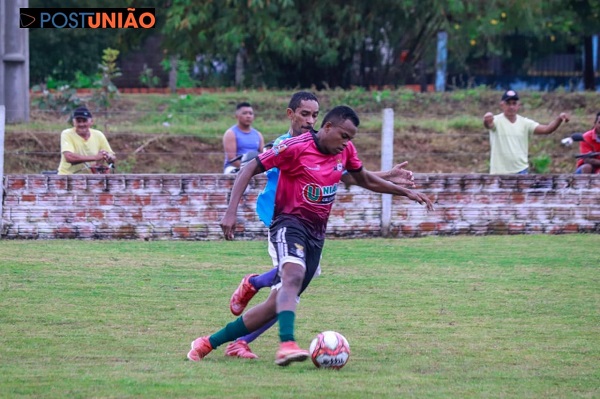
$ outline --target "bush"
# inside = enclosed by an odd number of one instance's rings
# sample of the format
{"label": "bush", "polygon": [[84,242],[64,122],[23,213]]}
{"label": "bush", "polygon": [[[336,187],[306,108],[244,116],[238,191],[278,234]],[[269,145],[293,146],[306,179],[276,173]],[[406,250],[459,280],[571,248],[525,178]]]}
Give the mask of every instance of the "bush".
{"label": "bush", "polygon": [[81,98],[78,97],[76,89],[66,85],[61,86],[54,90],[43,89],[41,86],[37,85],[32,88],[33,93],[40,94],[32,99],[32,103],[41,110],[49,110],[61,114],[68,114],[83,103]]}

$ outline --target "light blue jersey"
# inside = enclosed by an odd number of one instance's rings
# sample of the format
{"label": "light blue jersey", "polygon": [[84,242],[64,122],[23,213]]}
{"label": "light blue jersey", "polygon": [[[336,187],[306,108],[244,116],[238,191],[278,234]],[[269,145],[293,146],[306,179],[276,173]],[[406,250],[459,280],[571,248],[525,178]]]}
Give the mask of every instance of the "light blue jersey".
{"label": "light blue jersey", "polygon": [[[279,168],[273,168],[265,172],[267,178],[267,182],[264,189],[258,196],[256,206],[256,212],[260,219],[265,225],[267,227],[269,227],[271,223],[274,211],[275,203],[276,191],[279,178]],[[273,147],[277,146],[281,142],[293,136],[289,132],[275,139]]]}

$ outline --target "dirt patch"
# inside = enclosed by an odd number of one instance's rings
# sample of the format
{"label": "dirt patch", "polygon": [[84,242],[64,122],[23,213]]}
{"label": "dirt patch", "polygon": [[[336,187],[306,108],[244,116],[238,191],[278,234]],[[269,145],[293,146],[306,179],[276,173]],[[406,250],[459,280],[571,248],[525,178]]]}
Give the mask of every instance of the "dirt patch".
{"label": "dirt patch", "polygon": [[[489,169],[489,137],[478,121],[485,111],[499,112],[497,93],[483,96],[476,93],[472,98],[461,98],[457,95],[418,97],[412,97],[406,100],[398,99],[388,105],[394,108],[397,120],[416,119],[420,121],[447,120],[462,115],[471,121],[460,128],[445,128],[441,131],[425,127],[427,123],[416,123],[396,129],[394,146],[395,162],[409,161],[409,168],[418,173],[487,173]],[[218,173],[222,171],[223,156],[220,138],[209,140],[197,137],[168,134],[160,135],[108,132],[107,137],[118,156],[117,173]],[[560,139],[576,131],[584,131],[590,129],[594,114],[600,110],[599,104],[590,100],[590,96],[574,93],[535,93],[529,95],[521,113],[546,124],[561,111],[573,112],[573,121],[550,136],[533,138],[530,145],[530,160],[543,156],[552,158],[547,173],[572,173],[575,165],[574,154],[578,153],[578,146],[568,147],[561,146]],[[5,132],[5,174],[27,174],[56,169],[60,159],[60,148],[59,137],[61,128],[53,132]],[[365,166],[370,170],[380,170],[380,132],[361,131],[355,142]],[[126,119],[139,110],[139,104],[123,96],[119,103],[119,113],[111,115],[112,120]],[[331,95],[319,94],[324,110],[328,107],[328,102],[351,102],[353,97],[329,99]],[[33,112],[31,118],[37,122],[56,121],[57,117]],[[358,106],[359,113],[380,111]],[[477,119],[476,123],[472,122],[473,114]]]}

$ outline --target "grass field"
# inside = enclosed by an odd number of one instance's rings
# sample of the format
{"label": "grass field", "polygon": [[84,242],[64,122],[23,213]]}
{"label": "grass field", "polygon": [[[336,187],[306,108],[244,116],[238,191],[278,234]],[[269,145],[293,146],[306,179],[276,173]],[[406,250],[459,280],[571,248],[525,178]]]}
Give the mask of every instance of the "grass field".
{"label": "grass field", "polygon": [[[598,235],[528,236],[438,237],[400,240],[328,240],[323,256],[323,275],[314,281],[300,302],[295,337],[304,348],[320,330],[334,329],[348,337],[352,352],[348,365],[340,371],[319,370],[308,362],[281,368],[273,364],[278,335],[275,327],[251,345],[260,358],[254,362],[224,357],[220,347],[197,365],[184,359],[192,339],[215,331],[234,319],[228,308],[229,296],[245,273],[269,269],[265,242],[16,241],[0,241],[0,397],[5,398],[478,398],[600,398],[600,259]],[[254,303],[267,296],[261,292]]]}

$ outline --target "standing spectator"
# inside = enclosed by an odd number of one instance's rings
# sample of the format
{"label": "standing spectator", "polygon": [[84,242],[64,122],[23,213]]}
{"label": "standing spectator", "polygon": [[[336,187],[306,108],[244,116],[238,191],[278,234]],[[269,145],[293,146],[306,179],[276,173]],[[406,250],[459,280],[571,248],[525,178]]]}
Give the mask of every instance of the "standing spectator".
{"label": "standing spectator", "polygon": [[237,105],[235,115],[238,123],[228,129],[224,134],[223,139],[223,143],[225,155],[224,166],[224,172],[227,173],[227,168],[232,167],[239,170],[242,161],[234,159],[247,153],[253,151],[261,153],[264,146],[264,140],[262,134],[251,126],[255,117],[251,104],[247,102],[242,102]]}
{"label": "standing spectator", "polygon": [[500,104],[502,113],[495,115],[488,111],[483,118],[484,127],[489,130],[491,151],[490,166],[490,174],[527,174],[529,165],[528,154],[529,139],[531,134],[542,135],[552,134],[563,122],[569,122],[569,115],[563,112],[555,119],[547,125],[542,125],[537,122],[519,115],[518,112],[520,105],[518,94],[513,90],[508,90],[502,96]]}
{"label": "standing spectator", "polygon": [[[583,134],[583,141],[580,142],[580,155],[591,154],[590,156],[578,158],[577,165],[576,174],[600,174],[600,112],[597,112],[594,127],[590,130]],[[591,155],[592,153],[596,153],[597,155]]]}
{"label": "standing spectator", "polygon": [[58,169],[58,175],[99,173],[98,170],[108,170],[106,163],[111,164],[115,162],[115,155],[108,142],[104,134],[100,130],[91,129],[93,122],[92,113],[85,107],[80,107],[73,111],[72,118],[73,128],[65,129],[61,134],[61,160]]}

